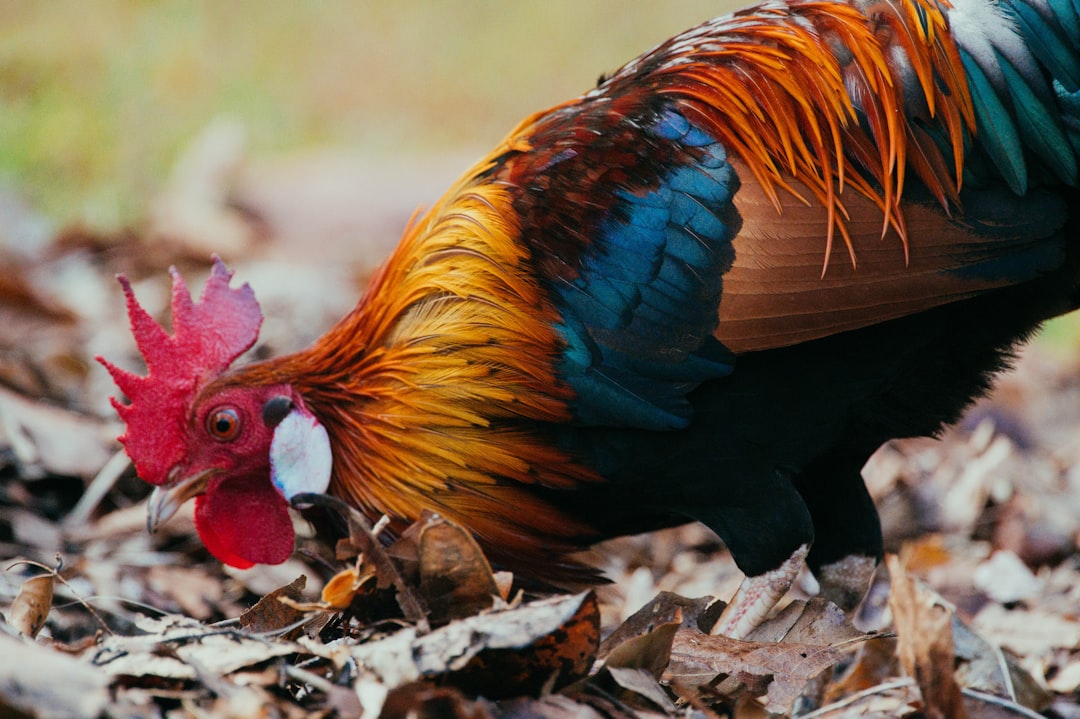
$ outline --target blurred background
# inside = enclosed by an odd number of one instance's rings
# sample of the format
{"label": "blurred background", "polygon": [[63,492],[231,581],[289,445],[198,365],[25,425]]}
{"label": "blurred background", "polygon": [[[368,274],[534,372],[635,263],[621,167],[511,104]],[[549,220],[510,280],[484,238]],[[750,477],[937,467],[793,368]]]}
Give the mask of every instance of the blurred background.
{"label": "blurred background", "polygon": [[596,79],[666,37],[734,6],[731,0],[680,0],[661,4],[606,1],[395,3],[331,1],[318,3],[102,2],[15,2],[0,4],[0,179],[52,218],[112,226],[139,221],[185,147],[213,120],[227,116],[242,126],[251,157],[263,157],[316,148],[347,148],[363,153],[373,167],[423,161],[432,154],[488,149],[524,115],[588,90]]}

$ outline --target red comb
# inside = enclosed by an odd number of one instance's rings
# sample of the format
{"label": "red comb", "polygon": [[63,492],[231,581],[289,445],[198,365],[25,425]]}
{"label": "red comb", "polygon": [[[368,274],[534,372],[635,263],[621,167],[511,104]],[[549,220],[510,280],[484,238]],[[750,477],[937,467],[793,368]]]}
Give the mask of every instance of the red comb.
{"label": "red comb", "polygon": [[193,302],[182,277],[172,268],[172,316],[173,334],[169,335],[137,302],[130,284],[124,276],[118,277],[126,297],[128,315],[138,348],[145,359],[148,375],[140,376],[119,368],[98,356],[130,404],[125,404],[112,397],[112,403],[127,427],[126,433],[120,437],[141,478],[153,484],[164,484],[170,469],[182,459],[185,451],[185,428],[189,406],[200,386],[220,373],[255,343],[263,318],[252,289],[247,284],[235,289],[229,287],[232,274],[217,256],[199,302]]}

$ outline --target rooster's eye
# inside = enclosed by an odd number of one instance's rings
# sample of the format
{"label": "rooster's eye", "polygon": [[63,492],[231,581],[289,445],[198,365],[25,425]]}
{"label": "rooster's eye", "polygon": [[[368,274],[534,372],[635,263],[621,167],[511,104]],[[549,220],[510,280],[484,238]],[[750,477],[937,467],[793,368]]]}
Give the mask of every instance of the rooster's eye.
{"label": "rooster's eye", "polygon": [[225,441],[235,438],[238,433],[240,426],[240,419],[238,413],[233,409],[226,408],[217,410],[208,415],[207,424],[208,431],[217,439]]}

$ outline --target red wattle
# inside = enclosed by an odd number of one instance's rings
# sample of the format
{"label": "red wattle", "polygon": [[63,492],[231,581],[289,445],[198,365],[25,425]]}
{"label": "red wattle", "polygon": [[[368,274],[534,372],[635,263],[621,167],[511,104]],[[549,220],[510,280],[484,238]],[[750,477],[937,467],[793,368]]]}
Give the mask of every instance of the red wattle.
{"label": "red wattle", "polygon": [[267,477],[231,477],[225,480],[211,483],[205,494],[197,497],[194,515],[196,527],[206,548],[223,563],[241,569],[250,567],[254,564],[281,564],[292,554],[294,543],[294,533],[287,503],[272,486]]}

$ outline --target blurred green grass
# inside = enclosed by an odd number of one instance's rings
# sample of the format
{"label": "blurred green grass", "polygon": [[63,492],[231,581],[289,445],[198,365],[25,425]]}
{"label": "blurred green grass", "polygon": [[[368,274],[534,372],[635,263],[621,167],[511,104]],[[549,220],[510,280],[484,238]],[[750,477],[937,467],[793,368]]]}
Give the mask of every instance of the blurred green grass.
{"label": "blurred green grass", "polygon": [[381,3],[340,0],[306,3],[273,0],[261,3],[99,0],[94,2],[10,0],[0,5],[0,179],[54,218],[110,227],[137,220],[181,149],[214,117],[231,114],[247,128],[254,154],[325,144],[345,144],[378,153],[419,155],[434,148],[492,144],[524,115],[591,88],[600,72],[610,71],[663,38],[734,6],[734,0],[683,0],[661,3],[559,0],[544,2]]}

